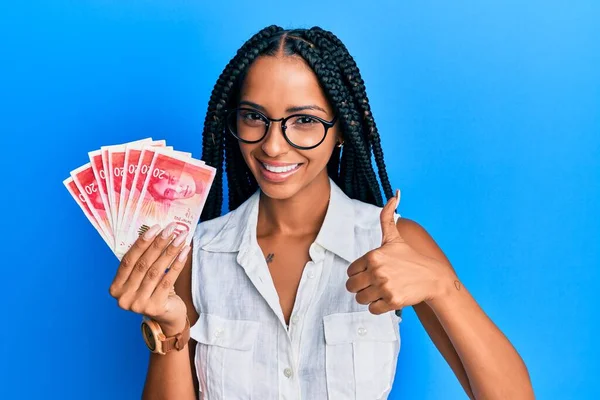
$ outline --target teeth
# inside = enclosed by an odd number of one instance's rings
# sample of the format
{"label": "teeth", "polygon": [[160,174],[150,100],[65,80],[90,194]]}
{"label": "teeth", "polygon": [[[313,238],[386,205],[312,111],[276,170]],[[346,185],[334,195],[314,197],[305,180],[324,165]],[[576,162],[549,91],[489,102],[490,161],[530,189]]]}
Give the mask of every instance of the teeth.
{"label": "teeth", "polygon": [[263,165],[268,171],[276,173],[282,173],[290,171],[296,168],[299,164],[295,164],[287,166],[277,167],[266,164],[263,163]]}

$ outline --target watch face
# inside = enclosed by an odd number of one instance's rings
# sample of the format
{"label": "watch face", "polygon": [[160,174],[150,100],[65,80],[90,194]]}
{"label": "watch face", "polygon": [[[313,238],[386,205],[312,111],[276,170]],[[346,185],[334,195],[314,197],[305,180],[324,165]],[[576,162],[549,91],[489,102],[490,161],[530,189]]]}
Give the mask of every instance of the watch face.
{"label": "watch face", "polygon": [[144,323],[142,326],[143,335],[146,343],[150,350],[153,351],[155,350],[156,346],[155,340],[152,332],[148,325],[149,324]]}

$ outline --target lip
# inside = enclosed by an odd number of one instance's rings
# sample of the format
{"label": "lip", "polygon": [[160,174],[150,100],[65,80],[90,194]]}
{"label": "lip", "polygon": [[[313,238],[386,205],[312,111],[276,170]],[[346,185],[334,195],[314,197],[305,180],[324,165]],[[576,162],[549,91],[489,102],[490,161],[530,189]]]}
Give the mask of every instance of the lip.
{"label": "lip", "polygon": [[302,164],[301,162],[289,163],[278,162],[274,161],[270,161],[268,162],[257,158],[257,159],[261,164],[265,164],[276,167],[283,167],[298,164]]}
{"label": "lip", "polygon": [[[270,182],[276,183],[280,183],[285,181],[301,169],[303,163],[283,163],[264,162],[257,159],[259,162],[259,167],[262,177],[266,180]],[[264,167],[263,163],[268,165],[277,167],[293,165],[298,164],[298,167],[290,171],[283,173],[278,173],[272,172],[268,170]]]}

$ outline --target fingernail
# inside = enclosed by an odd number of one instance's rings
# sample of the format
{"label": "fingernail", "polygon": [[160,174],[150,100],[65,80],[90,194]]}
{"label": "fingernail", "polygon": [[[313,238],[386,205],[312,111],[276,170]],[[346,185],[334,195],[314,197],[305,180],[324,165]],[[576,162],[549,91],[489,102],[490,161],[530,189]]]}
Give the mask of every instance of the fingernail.
{"label": "fingernail", "polygon": [[163,239],[166,239],[170,237],[173,233],[175,229],[176,225],[176,223],[174,222],[172,222],[164,229],[161,235]]}
{"label": "fingernail", "polygon": [[173,246],[178,247],[183,243],[187,236],[187,232],[186,232],[178,235],[172,243]]}
{"label": "fingernail", "polygon": [[186,245],[180,253],[178,257],[178,261],[183,262],[185,261],[189,252],[191,248],[190,245]]}
{"label": "fingernail", "polygon": [[396,191],[396,207],[398,207],[400,200],[400,191],[398,188]]}
{"label": "fingernail", "polygon": [[148,231],[145,232],[143,237],[145,241],[146,240],[149,240],[153,238],[157,234],[160,229],[160,225],[156,224],[155,225],[151,227]]}

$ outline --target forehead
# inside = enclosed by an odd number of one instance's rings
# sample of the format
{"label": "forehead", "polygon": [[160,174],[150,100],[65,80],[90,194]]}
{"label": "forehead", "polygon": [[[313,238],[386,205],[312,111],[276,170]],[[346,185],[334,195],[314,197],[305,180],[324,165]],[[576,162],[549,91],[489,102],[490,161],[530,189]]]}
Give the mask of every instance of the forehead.
{"label": "forehead", "polygon": [[291,106],[299,106],[309,104],[316,104],[330,112],[330,108],[328,102],[315,74],[302,58],[295,56],[261,56],[256,59],[249,69],[241,89],[240,98],[260,104],[270,111],[276,112]]}

